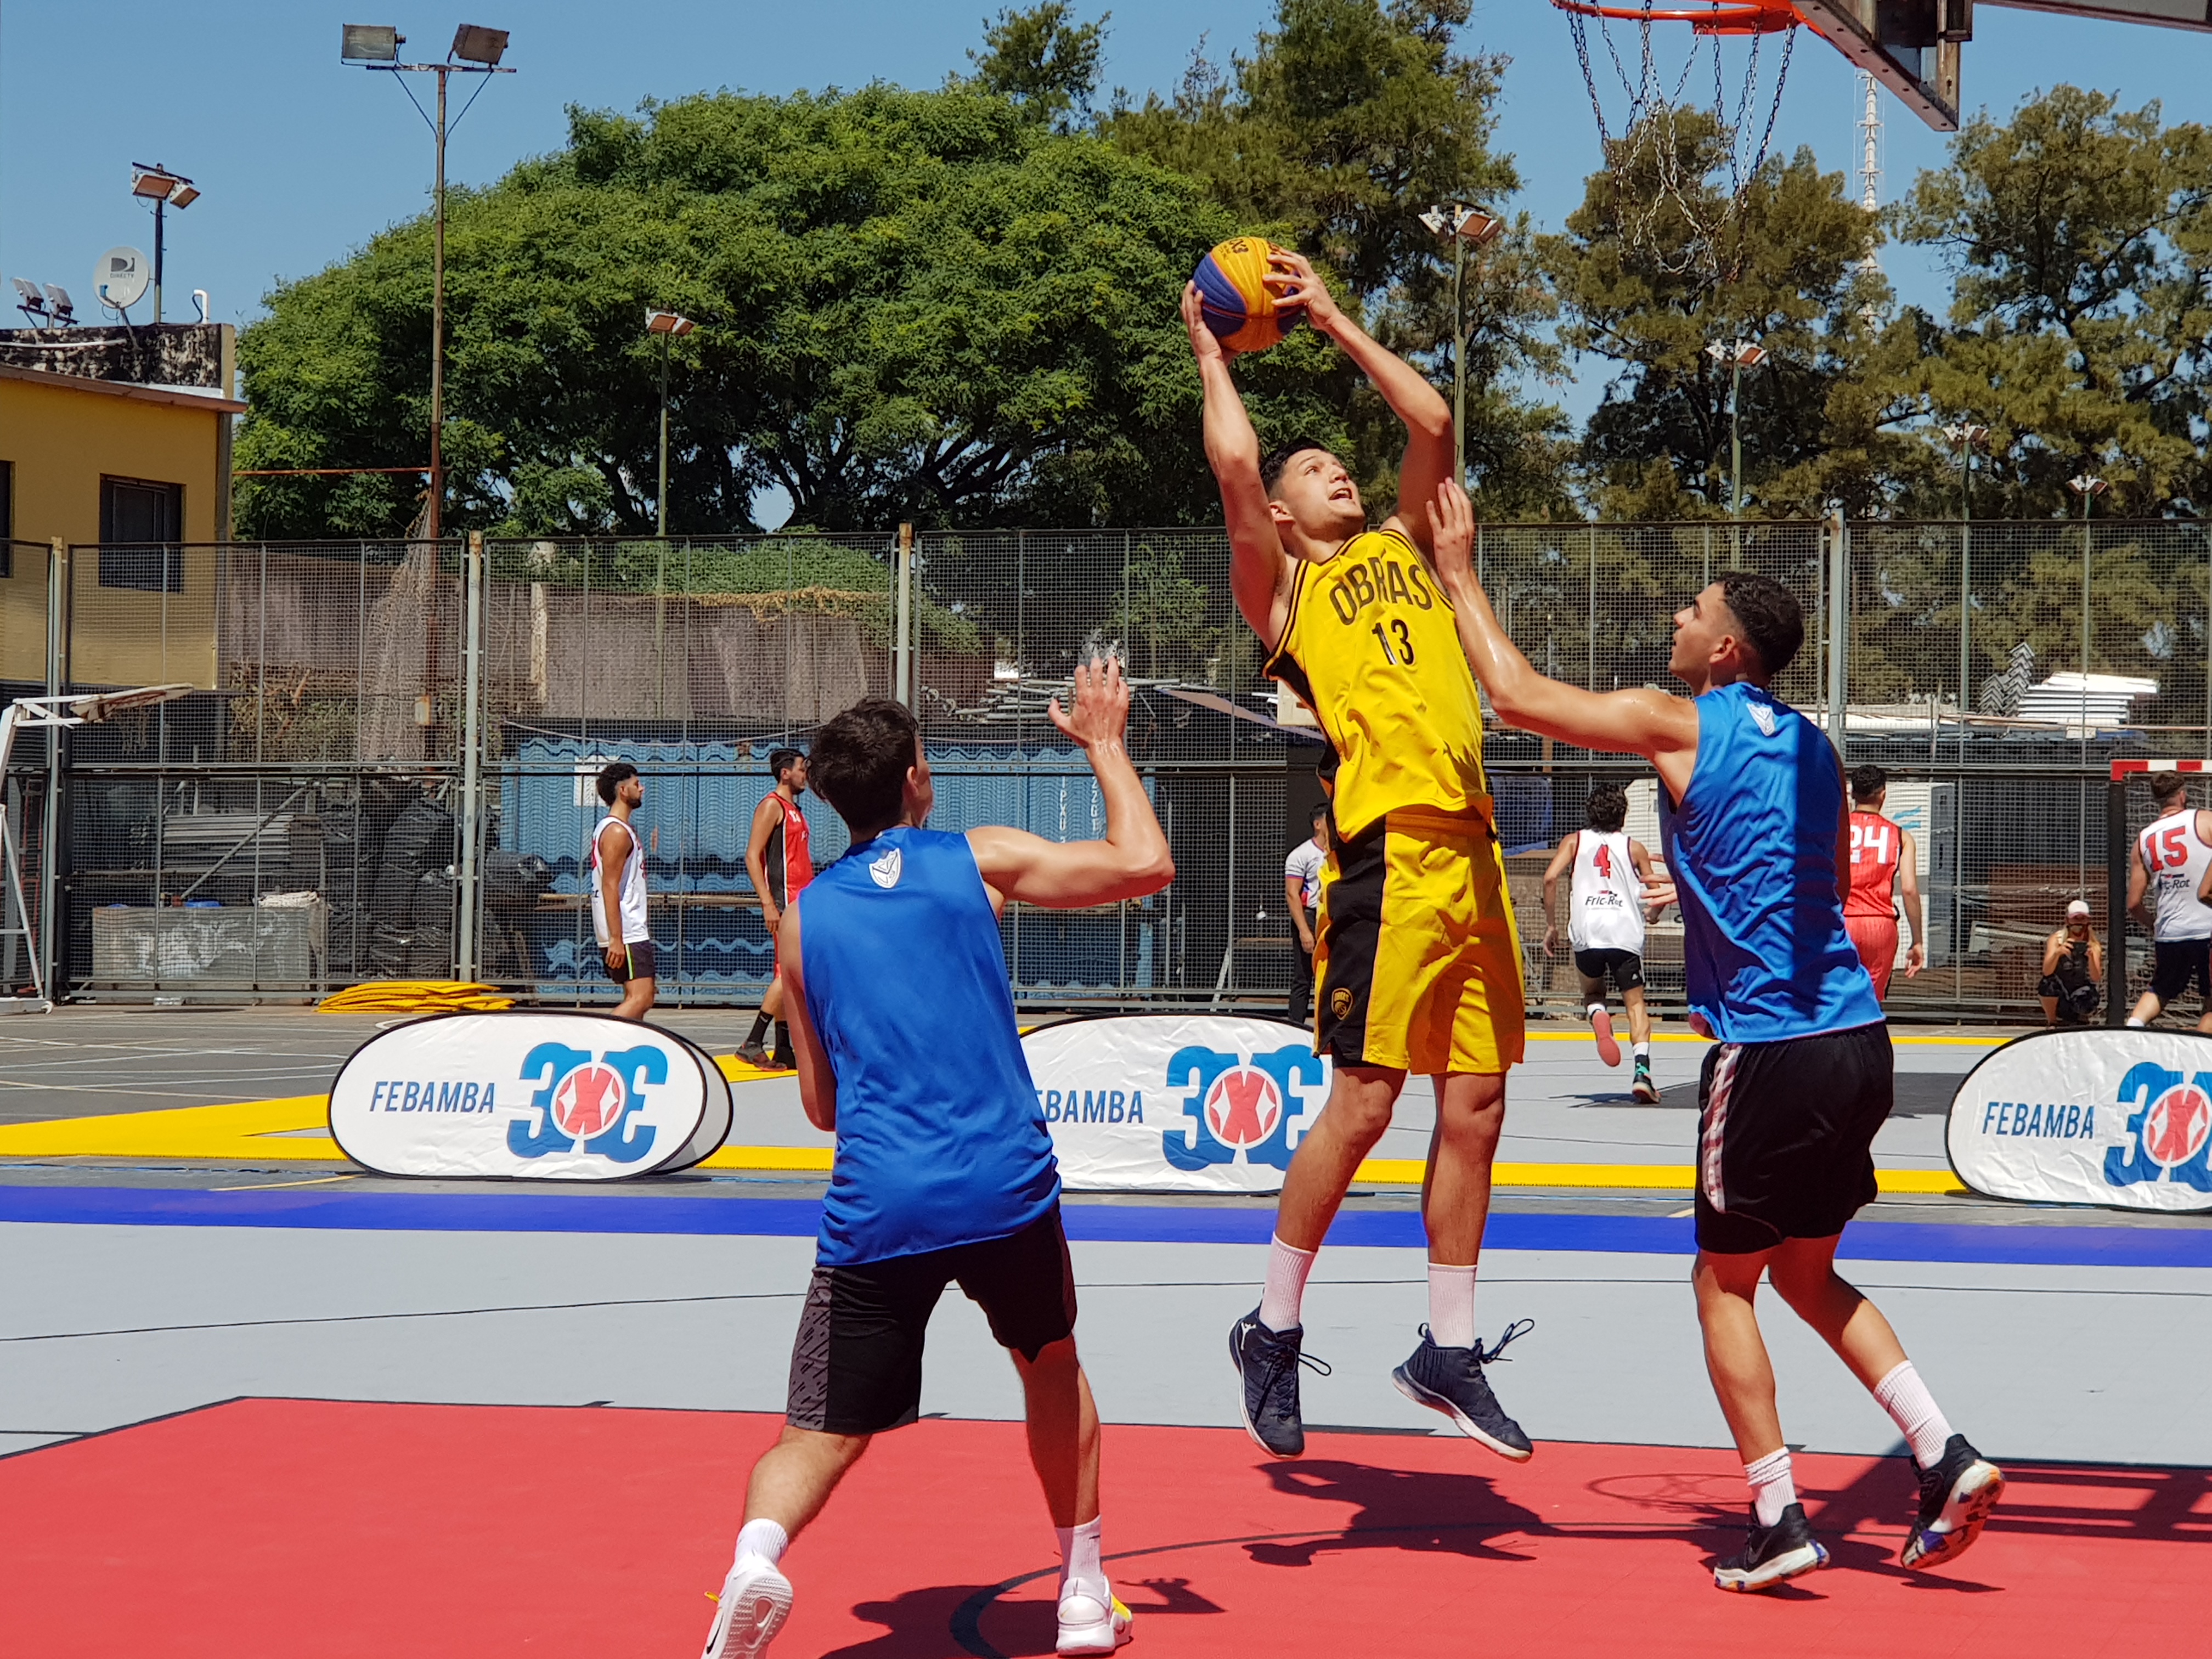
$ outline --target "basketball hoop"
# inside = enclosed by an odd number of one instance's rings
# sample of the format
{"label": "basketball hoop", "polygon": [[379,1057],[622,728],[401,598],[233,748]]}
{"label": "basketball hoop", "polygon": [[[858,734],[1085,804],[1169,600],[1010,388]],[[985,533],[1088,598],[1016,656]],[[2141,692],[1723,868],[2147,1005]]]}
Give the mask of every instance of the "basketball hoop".
{"label": "basketball hoop", "polygon": [[[1606,4],[1595,0],[1551,0],[1568,18],[1609,171],[1617,181],[1616,204],[1624,240],[1663,273],[1678,276],[1696,270],[1717,278],[1736,265],[1732,243],[1745,193],[1767,160],[1798,27],[1806,22],[1793,0],[1711,0],[1705,5]],[[1609,117],[1590,56],[1591,21],[1627,100],[1620,118]],[[1654,46],[1654,25],[1686,25],[1693,39],[1678,74],[1662,66]],[[1756,122],[1763,45],[1773,33],[1782,35],[1780,56],[1762,122]],[[1731,113],[1724,40],[1745,40],[1745,64]],[[1692,76],[1709,64],[1714,93],[1709,112],[1686,96]],[[1638,42],[1626,59],[1612,31],[1615,23],[1635,27]],[[1706,118],[1686,125],[1686,114]],[[1746,143],[1756,124],[1757,143]],[[1716,177],[1726,171],[1724,190]]]}

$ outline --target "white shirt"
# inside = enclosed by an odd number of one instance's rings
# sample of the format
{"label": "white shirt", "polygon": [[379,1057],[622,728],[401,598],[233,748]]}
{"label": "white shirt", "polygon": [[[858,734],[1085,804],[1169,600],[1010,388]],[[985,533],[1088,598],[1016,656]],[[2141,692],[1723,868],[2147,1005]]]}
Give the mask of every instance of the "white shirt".
{"label": "white shirt", "polygon": [[[623,863],[618,885],[618,903],[625,944],[649,941],[650,936],[647,921],[643,842],[635,824],[623,826],[630,837],[630,849]],[[602,949],[609,945],[605,901],[600,882],[602,836],[609,825],[621,822],[611,816],[602,819],[595,829],[592,847],[590,907],[596,939]]]}
{"label": "white shirt", "polygon": [[2137,847],[2149,879],[2155,918],[2154,938],[2160,941],[2212,938],[2212,910],[2198,902],[2197,895],[2212,853],[2196,832],[2197,807],[2191,806],[2154,821],[2137,836]]}
{"label": "white shirt", "polygon": [[1285,862],[1285,876],[1300,880],[1301,903],[1309,910],[1317,908],[1321,892],[1322,873],[1326,860],[1324,850],[1310,839],[1301,842],[1290,852]]}
{"label": "white shirt", "polygon": [[1630,837],[1623,831],[1607,832],[1588,829],[1580,830],[1572,870],[1569,934],[1573,950],[1621,950],[1640,956],[1644,948],[1643,887],[1630,855]]}

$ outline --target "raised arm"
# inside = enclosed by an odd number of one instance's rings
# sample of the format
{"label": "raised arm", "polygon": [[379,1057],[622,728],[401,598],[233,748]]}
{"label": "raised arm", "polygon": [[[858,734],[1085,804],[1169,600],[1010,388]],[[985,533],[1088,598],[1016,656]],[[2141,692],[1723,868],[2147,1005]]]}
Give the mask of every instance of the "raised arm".
{"label": "raised arm", "polygon": [[1440,585],[1453,605],[1459,638],[1471,665],[1501,719],[1517,728],[1595,750],[1638,753],[1652,759],[1674,799],[1681,800],[1694,766],[1698,732],[1697,710],[1691,702],[1646,688],[1598,694],[1548,678],[1535,671],[1500,626],[1473,568],[1474,514],[1465,493],[1448,477],[1437,487],[1430,514],[1434,527],[1432,554]]}
{"label": "raised arm", "polygon": [[2066,930],[2062,927],[2053,932],[2045,940],[2040,972],[2046,975],[2055,973],[2060,961],[2067,952],[2069,947]]}
{"label": "raised arm", "polygon": [[811,1123],[822,1131],[835,1133],[837,1119],[836,1079],[826,1052],[811,1022],[804,981],[802,930],[799,905],[794,904],[785,908],[778,932],[778,956],[787,981],[782,1015],[791,1038],[804,1110]]}
{"label": "raised arm", "polygon": [[1917,880],[1916,842],[1910,830],[1900,830],[1899,890],[1909,929],[1910,947],[1906,954],[1905,970],[1907,978],[1914,976],[1925,966],[1926,952],[1923,939],[1923,901]]}
{"label": "raised arm", "polygon": [[1221,494],[1231,548],[1231,586],[1240,612],[1271,654],[1279,642],[1287,618],[1294,568],[1283,546],[1269,507],[1261,476],[1260,443],[1230,369],[1231,353],[1206,324],[1195,283],[1186,285],[1182,308],[1203,388],[1203,432],[1206,452]]}
{"label": "raised arm", "polygon": [[1019,830],[989,825],[969,830],[967,837],[995,904],[1009,899],[1049,908],[1081,908],[1142,896],[1161,890],[1173,879],[1174,867],[1164,835],[1123,744],[1130,696],[1118,661],[1093,659],[1087,669],[1079,665],[1074,678],[1074,709],[1064,713],[1056,698],[1048,710],[1056,727],[1084,749],[1105,799],[1105,839],[1058,843]]}
{"label": "raised arm", "polygon": [[1285,251],[1271,257],[1268,285],[1280,304],[1304,305],[1309,325],[1333,340],[1375,388],[1407,430],[1407,443],[1401,464],[1399,505],[1385,523],[1408,537],[1425,552],[1432,552],[1426,507],[1441,483],[1453,476],[1455,454],[1450,405],[1418,369],[1378,343],[1340,308],[1305,257]]}

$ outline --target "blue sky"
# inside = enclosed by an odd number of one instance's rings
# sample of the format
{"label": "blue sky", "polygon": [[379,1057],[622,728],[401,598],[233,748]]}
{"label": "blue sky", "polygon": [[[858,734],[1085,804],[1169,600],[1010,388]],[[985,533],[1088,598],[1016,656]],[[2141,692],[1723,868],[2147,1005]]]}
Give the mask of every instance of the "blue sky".
{"label": "blue sky", "polygon": [[[431,159],[428,131],[387,76],[340,65],[336,56],[341,21],[395,21],[410,38],[408,56],[438,57],[460,21],[509,27],[515,76],[498,77],[454,135],[448,163],[457,182],[489,182],[520,158],[559,146],[568,104],[618,108],[719,87],[769,92],[887,80],[925,87],[962,68],[995,0],[629,0],[620,8],[569,0],[469,0],[465,12],[409,0],[207,0],[191,7],[141,0],[0,0],[0,273],[63,283],[91,311],[89,272],[99,252],[120,242],[151,249],[149,216],[127,193],[131,161],[164,162],[198,181],[204,198],[169,222],[169,316],[191,316],[190,289],[209,289],[218,320],[250,321],[273,283],[315,271],[427,204]],[[2064,79],[2117,92],[2130,106],[2160,98],[2169,119],[2212,120],[2212,35],[2084,21],[1982,6],[1966,65],[1966,103],[2004,113],[2033,91]],[[1484,0],[1462,44],[1510,55],[1498,146],[1516,155],[1526,186],[1514,206],[1556,228],[1599,156],[1594,123],[1564,18],[1542,0]],[[1108,82],[1140,90],[1172,86],[1202,34],[1217,60],[1245,46],[1273,9],[1267,0],[1116,0],[1109,26]],[[1802,34],[1777,134],[1779,146],[1811,145],[1825,167],[1846,169],[1856,155],[1856,94],[1847,64],[1816,38]],[[1943,140],[1889,104],[1885,198],[1944,159]],[[1893,252],[1888,265],[1905,298],[1941,307],[1948,279],[1925,261]],[[1581,414],[1601,391],[1589,378],[1554,394]]]}

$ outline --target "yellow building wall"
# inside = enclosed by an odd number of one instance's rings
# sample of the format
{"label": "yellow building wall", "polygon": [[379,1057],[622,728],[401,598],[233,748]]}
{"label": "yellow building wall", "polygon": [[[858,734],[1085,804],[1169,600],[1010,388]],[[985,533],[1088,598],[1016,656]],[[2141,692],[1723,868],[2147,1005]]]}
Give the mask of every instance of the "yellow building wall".
{"label": "yellow building wall", "polygon": [[[81,544],[72,582],[71,678],[79,684],[117,685],[182,682],[215,690],[216,669],[216,624],[219,556],[211,545],[223,532],[226,453],[224,427],[236,404],[208,399],[206,407],[117,394],[116,391],[40,378],[0,377],[0,459],[13,463],[12,574],[0,580],[0,678],[42,683],[46,669],[46,558],[23,543]],[[99,586],[97,552],[103,475],[182,485],[184,553],[183,592],[155,592]]]}

